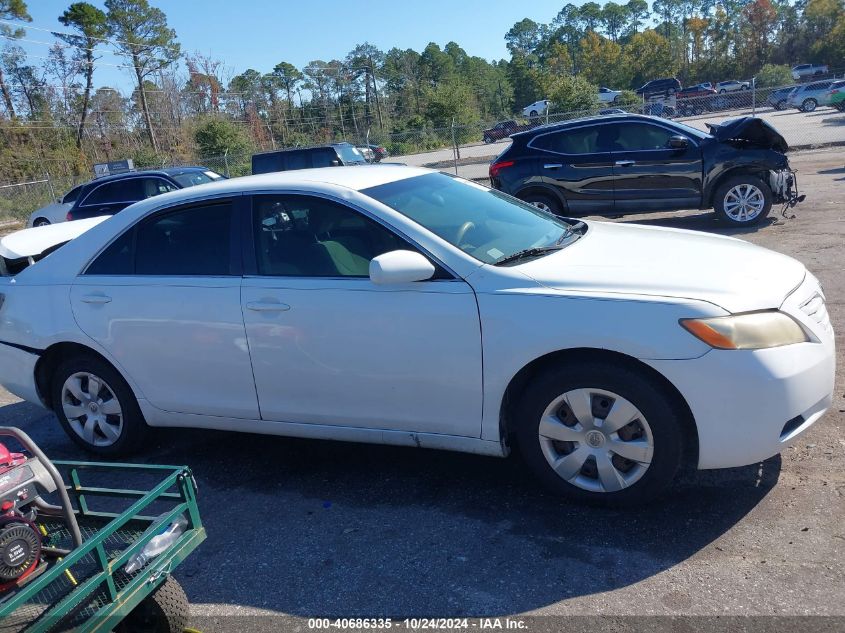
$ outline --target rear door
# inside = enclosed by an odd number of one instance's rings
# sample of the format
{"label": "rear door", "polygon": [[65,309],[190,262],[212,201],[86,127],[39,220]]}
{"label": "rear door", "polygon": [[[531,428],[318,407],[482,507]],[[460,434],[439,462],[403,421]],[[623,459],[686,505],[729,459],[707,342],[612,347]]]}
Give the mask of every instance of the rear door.
{"label": "rear door", "polygon": [[542,182],[557,188],[566,201],[568,210],[574,213],[611,213],[614,209],[612,157],[610,151],[600,146],[600,130],[603,125],[586,125],[551,132],[534,137],[528,145],[538,153],[538,170]]}
{"label": "rear door", "polygon": [[[624,212],[698,208],[701,202],[702,182],[701,151],[696,140],[676,129],[646,121],[625,121],[605,125],[603,142],[612,149],[613,163],[615,208],[617,212]],[[673,136],[682,136],[687,139],[687,148],[678,149],[669,147],[669,139]]]}

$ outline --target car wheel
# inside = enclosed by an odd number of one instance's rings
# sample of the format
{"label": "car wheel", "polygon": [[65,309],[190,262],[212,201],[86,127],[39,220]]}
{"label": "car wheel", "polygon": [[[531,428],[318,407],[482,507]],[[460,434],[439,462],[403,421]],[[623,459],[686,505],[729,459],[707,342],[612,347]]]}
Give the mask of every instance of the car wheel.
{"label": "car wheel", "polygon": [[801,108],[803,112],[812,112],[818,107],[818,103],[815,99],[809,98],[803,101]]}
{"label": "car wheel", "polygon": [[139,449],[147,433],[148,428],[132,391],[121,375],[110,365],[103,360],[92,355],[79,355],[63,361],[54,373],[51,392],[54,410],[64,430],[73,441],[86,450],[99,455],[112,456],[124,455]]}
{"label": "car wheel", "polygon": [[483,139],[483,141],[485,144],[489,144],[493,142],[493,139],[485,136]]}
{"label": "car wheel", "polygon": [[536,117],[538,116],[538,112],[536,110],[532,110],[529,114],[530,117]]}
{"label": "car wheel", "polygon": [[45,218],[39,218],[33,221],[33,227],[37,227],[46,226],[51,224],[50,221]]}
{"label": "car wheel", "polygon": [[719,90],[719,94],[725,94],[726,92],[726,88],[725,90],[724,88]]}
{"label": "car wheel", "polygon": [[714,207],[718,218],[731,225],[740,226],[754,225],[758,223],[768,215],[772,205],[772,193],[770,187],[757,177],[749,175],[743,175],[730,178],[716,189],[714,200]]}
{"label": "car wheel", "polygon": [[683,434],[681,416],[664,388],[644,373],[618,365],[588,362],[562,366],[533,380],[522,396],[517,417],[516,438],[519,450],[529,466],[547,487],[570,498],[609,505],[633,505],[654,498],[671,482],[681,463],[683,452]]}
{"label": "car wheel", "polygon": [[743,85],[741,86],[741,90],[748,90],[749,88],[749,86]]}
{"label": "car wheel", "polygon": [[550,195],[540,193],[523,195],[520,199],[540,209],[557,215],[561,215],[563,211],[562,207],[559,202]]}
{"label": "car wheel", "polygon": [[787,104],[785,100],[779,100],[775,105],[775,109],[779,111],[781,111],[785,109]]}

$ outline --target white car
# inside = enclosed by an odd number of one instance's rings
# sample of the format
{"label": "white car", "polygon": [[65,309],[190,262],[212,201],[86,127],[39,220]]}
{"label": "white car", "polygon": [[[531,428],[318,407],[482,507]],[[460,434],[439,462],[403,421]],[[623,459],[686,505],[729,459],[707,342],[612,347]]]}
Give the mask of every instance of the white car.
{"label": "white car", "polygon": [[53,410],[69,436],[87,450],[109,456],[140,449],[148,426],[216,429],[443,449],[504,457],[515,445],[545,485],[576,498],[630,505],[660,493],[684,462],[702,469],[742,466],[772,457],[812,426],[831,404],[835,370],[834,340],[820,283],[798,261],[734,238],[663,228],[561,219],[482,185],[424,169],[399,166],[366,166],[354,169],[311,169],[234,179],[160,195],[131,205],[0,284],[0,384],[24,399]]}
{"label": "white car", "polygon": [[27,222],[27,227],[42,226],[58,223],[65,222],[67,213],[73,205],[83,186],[84,185],[77,185],[61,198],[57,199],[53,202],[33,212],[30,216]]}
{"label": "white car", "polygon": [[750,82],[746,81],[730,80],[717,83],[715,89],[719,94],[723,94],[727,92],[746,90],[750,89]]}
{"label": "white car", "polygon": [[605,87],[600,87],[598,94],[599,101],[602,103],[612,103],[616,102],[617,98],[622,94],[621,91],[615,91]]}
{"label": "white car", "polygon": [[529,105],[523,108],[522,111],[523,116],[534,117],[545,114],[549,106],[550,102],[549,100],[540,100]]}

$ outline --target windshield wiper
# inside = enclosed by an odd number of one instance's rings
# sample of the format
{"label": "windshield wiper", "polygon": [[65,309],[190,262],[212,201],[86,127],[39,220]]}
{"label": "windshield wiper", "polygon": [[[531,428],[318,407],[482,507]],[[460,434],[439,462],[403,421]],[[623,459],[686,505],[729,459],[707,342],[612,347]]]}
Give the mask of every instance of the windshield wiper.
{"label": "windshield wiper", "polygon": [[562,244],[566,239],[574,234],[583,235],[586,229],[586,223],[582,221],[578,221],[570,225],[567,225],[563,232],[556,242],[557,246],[558,245]]}
{"label": "windshield wiper", "polygon": [[494,264],[498,266],[534,257],[540,257],[550,252],[560,250],[565,247],[559,245],[550,245],[552,246],[534,247],[525,249],[503,258]]}

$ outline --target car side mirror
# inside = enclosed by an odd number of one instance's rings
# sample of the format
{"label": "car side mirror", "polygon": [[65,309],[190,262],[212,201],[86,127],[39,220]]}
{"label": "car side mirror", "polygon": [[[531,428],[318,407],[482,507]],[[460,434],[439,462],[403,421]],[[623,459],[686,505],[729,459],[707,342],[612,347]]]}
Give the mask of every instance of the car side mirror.
{"label": "car side mirror", "polygon": [[676,135],[669,138],[669,147],[675,149],[684,149],[688,147],[689,143],[688,139],[685,137],[680,135]]}
{"label": "car side mirror", "polygon": [[426,257],[417,252],[406,250],[397,250],[382,254],[372,259],[369,265],[369,275],[372,282],[378,285],[401,284],[427,280],[435,274],[435,267]]}

